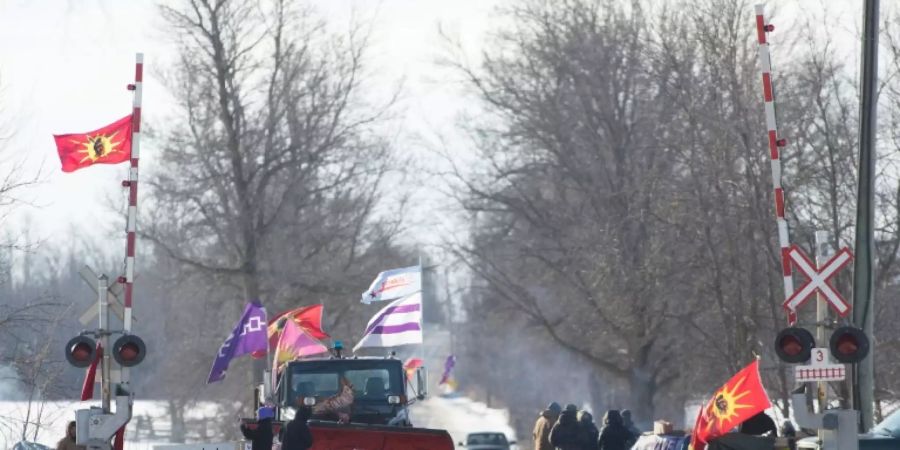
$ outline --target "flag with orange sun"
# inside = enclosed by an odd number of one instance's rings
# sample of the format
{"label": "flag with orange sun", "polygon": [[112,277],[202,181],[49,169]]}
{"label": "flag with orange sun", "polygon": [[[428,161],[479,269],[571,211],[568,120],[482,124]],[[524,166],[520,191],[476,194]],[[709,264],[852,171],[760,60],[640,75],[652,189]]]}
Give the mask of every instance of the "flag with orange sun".
{"label": "flag with orange sun", "polygon": [[758,360],[756,360],[736,374],[716,392],[699,413],[691,436],[691,449],[696,450],[703,450],[710,439],[723,435],[753,416],[769,408],[771,404],[760,378]]}
{"label": "flag with orange sun", "polygon": [[75,134],[54,135],[63,172],[72,172],[78,169],[95,164],[114,164],[129,161],[131,154],[132,124],[132,115],[129,115],[113,123],[97,130],[85,133]]}

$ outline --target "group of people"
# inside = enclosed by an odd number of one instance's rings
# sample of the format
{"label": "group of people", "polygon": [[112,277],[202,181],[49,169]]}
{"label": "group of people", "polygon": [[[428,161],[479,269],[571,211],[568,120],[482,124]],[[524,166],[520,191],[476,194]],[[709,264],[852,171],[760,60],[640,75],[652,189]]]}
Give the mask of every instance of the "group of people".
{"label": "group of people", "polygon": [[574,404],[567,405],[563,410],[558,403],[553,402],[539,415],[533,431],[534,450],[624,450],[630,448],[641,434],[631,421],[630,411],[609,410],[604,415],[601,429],[594,423],[592,415],[586,411],[579,411]]}

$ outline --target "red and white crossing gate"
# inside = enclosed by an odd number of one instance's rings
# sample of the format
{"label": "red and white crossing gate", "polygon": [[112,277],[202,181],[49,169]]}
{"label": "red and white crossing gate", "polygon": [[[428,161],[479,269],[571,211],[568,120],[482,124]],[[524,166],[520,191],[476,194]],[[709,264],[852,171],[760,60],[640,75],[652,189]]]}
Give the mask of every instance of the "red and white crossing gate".
{"label": "red and white crossing gate", "polygon": [[846,376],[844,364],[830,364],[830,353],[828,348],[814,348],[811,353],[811,365],[795,366],[795,382],[837,381],[844,380]]}
{"label": "red and white crossing gate", "polygon": [[789,255],[793,265],[810,280],[797,290],[784,302],[783,306],[789,313],[793,313],[817,292],[821,293],[832,309],[843,318],[850,313],[851,306],[830,283],[830,279],[836,275],[840,270],[852,261],[853,256],[849,249],[845,247],[839,251],[820,268],[797,246],[793,245],[790,250]]}

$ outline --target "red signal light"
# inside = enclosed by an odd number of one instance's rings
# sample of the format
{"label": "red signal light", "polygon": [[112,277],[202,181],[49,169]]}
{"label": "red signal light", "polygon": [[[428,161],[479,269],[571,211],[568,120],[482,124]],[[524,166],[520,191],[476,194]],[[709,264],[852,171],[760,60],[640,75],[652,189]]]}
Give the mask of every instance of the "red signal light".
{"label": "red signal light", "polygon": [[797,363],[804,362],[810,359],[811,351],[815,344],[812,334],[803,328],[792,327],[783,330],[777,335],[775,343],[775,349],[776,353],[781,360],[788,363]]}
{"label": "red signal light", "polygon": [[142,339],[135,335],[124,335],[117,339],[113,346],[113,356],[117,363],[124,367],[129,367],[134,366],[142,362],[146,355],[146,347]]}
{"label": "red signal light", "polygon": [[81,368],[88,367],[94,359],[96,354],[96,345],[93,340],[85,336],[77,336],[68,341],[65,347],[65,355],[68,362],[73,366]]}
{"label": "red signal light", "polygon": [[830,350],[835,359],[843,363],[857,363],[866,357],[869,351],[869,341],[867,336],[860,329],[849,326],[844,326],[835,330],[830,339]]}

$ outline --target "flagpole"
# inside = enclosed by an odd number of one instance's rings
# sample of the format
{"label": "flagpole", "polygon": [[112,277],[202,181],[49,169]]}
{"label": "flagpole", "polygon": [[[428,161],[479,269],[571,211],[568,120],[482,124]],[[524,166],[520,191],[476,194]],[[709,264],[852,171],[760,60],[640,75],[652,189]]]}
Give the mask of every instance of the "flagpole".
{"label": "flagpole", "polygon": [[[426,359],[425,342],[424,338],[425,334],[425,316],[424,312],[425,300],[425,292],[424,288],[425,274],[425,269],[421,252],[418,255],[418,262],[420,275],[419,278],[419,289],[421,300],[420,310],[421,314],[421,324],[422,342],[420,346],[422,365],[425,366],[426,378],[427,381],[427,366]],[[427,385],[426,390],[427,392]]]}
{"label": "flagpole", "polygon": [[[135,269],[136,228],[137,214],[137,199],[138,165],[139,158],[143,71],[143,53],[136,53],[135,76],[135,83],[128,85],[128,89],[134,91],[133,104],[130,165],[128,179],[122,182],[122,187],[129,187],[129,198],[126,228],[126,244],[125,275],[117,281],[124,283],[124,311],[123,326],[125,333],[130,333],[132,328],[132,311],[133,285]],[[124,426],[115,434],[114,445],[114,450],[122,450],[124,445],[124,436],[125,428]],[[120,367],[120,383],[127,384],[130,380],[129,367]]]}
{"label": "flagpole", "polygon": [[[143,53],[136,53],[135,83],[127,87],[134,92],[133,102],[131,152],[130,166],[128,179],[123,181],[122,185],[129,188],[129,198],[126,229],[127,237],[125,268],[125,275],[118,280],[124,284],[124,328],[126,332],[130,332],[132,328],[132,311],[133,285],[135,269],[136,237],[138,169],[140,145],[140,134],[142,95]],[[123,368],[123,383],[128,381],[125,377],[127,369]]]}

